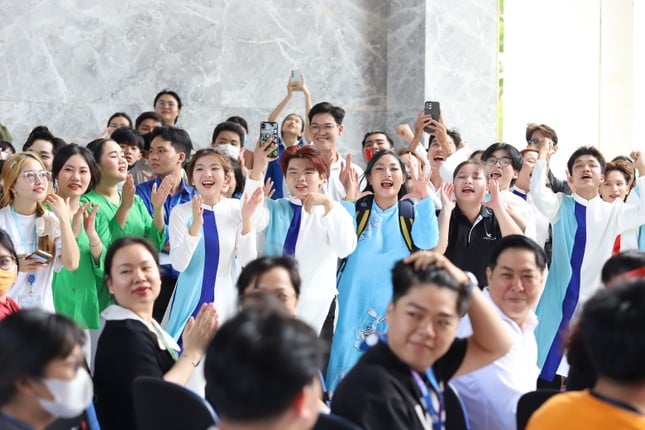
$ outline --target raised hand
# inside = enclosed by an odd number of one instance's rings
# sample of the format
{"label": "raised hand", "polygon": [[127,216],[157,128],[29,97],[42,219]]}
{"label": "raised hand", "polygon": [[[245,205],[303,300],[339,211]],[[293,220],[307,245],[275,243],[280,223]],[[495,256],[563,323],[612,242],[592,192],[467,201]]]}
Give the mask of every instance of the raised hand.
{"label": "raised hand", "polygon": [[68,223],[70,218],[69,205],[69,198],[64,199],[59,195],[52,193],[45,198],[45,202],[61,223]]}
{"label": "raised hand", "polygon": [[630,153],[630,157],[633,161],[634,168],[638,170],[638,175],[641,176],[645,176],[645,159],[642,154],[641,151],[635,150]]}
{"label": "raised hand", "polygon": [[174,179],[171,175],[167,175],[161,182],[157,188],[157,184],[153,184],[151,195],[151,202],[154,210],[156,211],[162,209],[167,198],[170,194],[173,188],[174,184]]}
{"label": "raised hand", "polygon": [[341,169],[339,174],[339,178],[345,190],[346,194],[345,200],[352,201],[356,201],[358,197],[359,189],[359,178],[358,174],[356,170],[352,164],[352,157],[351,153],[348,153],[344,162],[341,161]]}
{"label": "raised hand", "polygon": [[202,208],[203,201],[203,197],[200,195],[195,195],[192,200],[191,205],[192,212],[193,218],[191,225],[189,228],[189,234],[192,236],[197,236],[201,235],[201,229],[203,225],[203,206]]}
{"label": "raised hand", "polygon": [[265,197],[270,199],[273,195],[275,193],[274,182],[271,178],[267,178],[263,188],[263,192]]}
{"label": "raised hand", "polygon": [[327,196],[321,193],[317,192],[310,192],[305,198],[302,202],[303,209],[310,214],[314,206],[321,205],[325,206],[327,213],[331,208],[332,200]]}
{"label": "raised hand", "polygon": [[241,209],[241,213],[243,220],[250,220],[258,207],[263,202],[264,198],[264,188],[256,188],[251,197],[246,194],[243,195],[243,200]]}
{"label": "raised hand", "polygon": [[490,178],[488,182],[488,188],[490,195],[490,200],[484,204],[494,211],[498,210],[503,209],[503,203],[501,200],[498,181],[496,179]]}
{"label": "raised hand", "polygon": [[135,193],[136,189],[132,175],[128,174],[124,182],[121,193],[121,204],[120,206],[124,208],[129,210],[132,206],[134,202]]}
{"label": "raised hand", "polygon": [[83,211],[83,216],[84,228],[87,235],[90,240],[90,243],[95,243],[94,239],[100,240],[95,228],[96,214],[100,206],[99,204],[93,204],[90,211],[88,211],[89,206],[89,202],[85,205],[82,206],[86,208]]}
{"label": "raised hand", "polygon": [[219,325],[218,316],[215,306],[211,303],[201,305],[201,307],[196,318],[190,317],[186,325],[182,334],[182,338],[184,350],[183,354],[187,354],[195,362],[199,361],[203,356],[210,341],[214,335]]}
{"label": "raised hand", "polygon": [[454,184],[447,182],[442,184],[441,190],[441,194],[442,210],[446,209],[450,211],[455,208],[455,202],[451,199],[454,192]]}
{"label": "raised hand", "polygon": [[71,225],[74,236],[77,237],[80,235],[83,224],[84,216],[85,211],[90,207],[91,203],[87,202],[79,207],[72,217],[72,223]]}
{"label": "raised hand", "polygon": [[400,199],[414,198],[419,199],[423,199],[428,196],[428,189],[427,184],[424,178],[418,178],[411,181],[412,183],[412,189],[405,195]]}

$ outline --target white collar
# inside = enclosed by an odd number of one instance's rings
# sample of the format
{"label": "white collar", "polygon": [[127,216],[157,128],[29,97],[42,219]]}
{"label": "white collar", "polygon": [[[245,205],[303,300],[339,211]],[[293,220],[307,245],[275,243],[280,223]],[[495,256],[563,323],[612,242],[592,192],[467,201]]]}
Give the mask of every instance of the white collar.
{"label": "white collar", "polygon": [[502,311],[492,299],[488,287],[485,287],[482,292],[500,316],[501,318],[514,326],[519,328],[520,331],[525,332],[532,332],[536,327],[538,323],[537,316],[533,310],[531,310],[527,318],[527,321],[521,326]]}
{"label": "white collar", "polygon": [[166,345],[179,352],[180,348],[174,338],[169,334],[153,319],[148,323],[131,310],[115,304],[114,304],[107,307],[101,314],[102,318],[106,321],[112,321],[125,320],[129,319],[138,321],[144,324],[156,337],[159,348],[166,351]]}

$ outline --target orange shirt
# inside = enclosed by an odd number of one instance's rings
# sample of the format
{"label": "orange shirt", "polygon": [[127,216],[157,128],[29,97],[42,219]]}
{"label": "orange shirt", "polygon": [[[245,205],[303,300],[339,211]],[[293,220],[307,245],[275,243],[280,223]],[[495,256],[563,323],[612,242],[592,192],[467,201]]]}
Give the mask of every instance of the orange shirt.
{"label": "orange shirt", "polygon": [[588,389],[584,391],[575,391],[558,394],[553,396],[530,417],[526,430],[559,429],[575,430],[614,429],[628,430],[633,429],[645,429],[645,416],[630,411],[613,405],[598,399],[590,394]]}

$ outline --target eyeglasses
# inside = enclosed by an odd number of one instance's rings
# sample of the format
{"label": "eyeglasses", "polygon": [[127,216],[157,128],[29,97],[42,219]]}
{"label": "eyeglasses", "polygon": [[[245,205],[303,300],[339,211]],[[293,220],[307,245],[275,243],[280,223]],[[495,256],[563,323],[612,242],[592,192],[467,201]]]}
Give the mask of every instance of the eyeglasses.
{"label": "eyeglasses", "polygon": [[0,269],[4,270],[8,270],[14,267],[16,263],[15,257],[11,256],[3,256],[1,257],[0,258]]}
{"label": "eyeglasses", "polygon": [[172,109],[178,105],[176,103],[171,101],[167,102],[162,100],[158,100],[156,104],[157,107],[162,107],[160,108],[167,107]]}
{"label": "eyeglasses", "polygon": [[40,182],[50,182],[52,179],[52,173],[48,171],[40,170],[42,171],[31,170],[27,170],[23,174],[28,183],[32,184],[36,182],[36,178],[38,178]]}
{"label": "eyeglasses", "polygon": [[489,166],[492,166],[499,163],[500,167],[505,167],[511,164],[512,162],[511,158],[507,157],[503,157],[499,158],[492,156],[485,160],[485,164]]}

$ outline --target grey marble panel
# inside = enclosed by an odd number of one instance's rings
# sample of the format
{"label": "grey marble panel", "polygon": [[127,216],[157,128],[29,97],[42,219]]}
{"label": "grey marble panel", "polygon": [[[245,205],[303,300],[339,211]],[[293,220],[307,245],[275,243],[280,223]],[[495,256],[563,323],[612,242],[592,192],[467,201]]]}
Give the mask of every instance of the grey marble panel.
{"label": "grey marble panel", "polygon": [[[125,111],[132,116],[151,108],[154,95],[165,87],[179,92],[184,104],[178,124],[189,131],[197,147],[207,146],[216,123],[231,115],[242,115],[249,121],[252,141],[257,135],[258,125],[284,96],[290,69],[302,69],[314,102],[328,101],[346,108],[347,114],[340,150],[359,154],[362,135],[370,129],[391,129],[402,120],[412,122],[424,99],[431,94],[445,103],[453,123],[464,129],[473,140],[494,133],[496,0],[454,2],[447,0],[330,0],[316,3],[303,0],[240,0],[140,0],[123,4],[105,1],[75,0],[0,0],[2,26],[0,30],[0,121],[9,127],[20,147],[33,125],[45,124],[66,140],[84,143],[100,134],[112,112]],[[282,115],[292,111],[304,114],[302,94],[295,94]]]}

